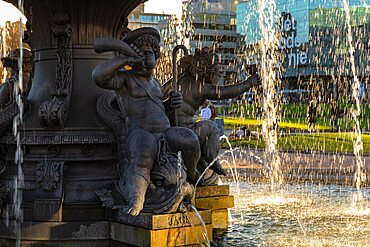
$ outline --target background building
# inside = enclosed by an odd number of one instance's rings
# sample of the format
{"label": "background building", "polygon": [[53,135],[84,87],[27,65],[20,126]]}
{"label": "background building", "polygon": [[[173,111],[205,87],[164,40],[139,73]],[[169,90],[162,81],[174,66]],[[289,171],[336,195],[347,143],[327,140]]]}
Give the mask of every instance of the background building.
{"label": "background building", "polygon": [[183,8],[181,20],[174,18],[160,21],[158,25],[163,39],[163,53],[167,56],[166,61],[171,56],[173,48],[178,44],[183,44],[188,48],[190,53],[193,54],[196,48],[200,49],[206,46],[211,47],[213,43],[222,40],[222,46],[214,51],[219,54],[220,64],[221,62],[220,71],[222,78],[219,82],[219,85],[234,83],[236,79],[237,70],[236,59],[237,38],[236,27],[236,6],[234,0],[192,0],[183,2]]}
{"label": "background building", "polygon": [[[275,14],[275,31],[277,46],[277,56],[276,71],[285,89],[294,89],[301,88],[316,91],[319,97],[336,97],[349,94],[353,80],[353,73],[351,68],[349,52],[348,31],[346,24],[346,13],[342,2],[330,0],[297,0],[293,1],[277,0]],[[355,0],[349,2],[349,15],[352,34],[356,72],[361,82],[360,94],[369,89],[370,63],[370,45],[369,41],[370,21],[370,8],[364,6],[369,6],[370,1],[363,1]],[[251,63],[259,63],[259,45],[262,35],[259,25],[259,13],[256,0],[252,0],[237,4],[237,32],[244,37],[239,54],[240,62]]]}
{"label": "background building", "polygon": [[[7,21],[3,27],[0,26],[0,58],[2,57],[6,57],[10,52],[11,51],[19,47],[20,39],[20,23],[19,21],[11,23],[10,21]],[[0,84],[6,80],[6,78],[10,76],[10,70],[9,68],[5,69],[3,66],[2,62],[0,62]],[[28,44],[23,43],[24,47],[29,48]],[[26,30],[26,27],[23,23],[23,29]]]}
{"label": "background building", "polygon": [[171,15],[163,14],[145,13],[144,8],[145,10],[145,6],[142,2],[128,17],[129,24],[128,26],[131,30],[136,29],[142,27],[152,27],[158,29],[158,22],[165,19],[169,18]]}

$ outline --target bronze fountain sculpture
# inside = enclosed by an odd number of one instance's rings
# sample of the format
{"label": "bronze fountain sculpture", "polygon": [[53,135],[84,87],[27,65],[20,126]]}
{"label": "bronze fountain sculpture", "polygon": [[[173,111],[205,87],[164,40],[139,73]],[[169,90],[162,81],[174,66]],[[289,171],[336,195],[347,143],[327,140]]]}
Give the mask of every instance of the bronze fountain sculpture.
{"label": "bronze fountain sculpture", "polygon": [[[210,168],[214,173],[208,178],[202,181],[203,185],[217,184],[218,178],[217,174],[221,175],[225,175],[221,165],[217,158],[220,149],[219,130],[214,122],[207,120],[202,120],[196,121],[194,117],[198,108],[203,105],[206,100],[222,100],[237,97],[253,87],[261,84],[261,79],[255,70],[251,74],[246,80],[227,86],[221,86],[217,85],[219,77],[219,65],[217,53],[212,52],[215,47],[205,47],[201,49],[196,49],[194,55],[186,55],[180,59],[178,69],[178,85],[184,102],[179,109],[178,120],[179,125],[190,129],[198,136],[201,148],[201,157],[197,165],[197,169],[202,172],[213,162]],[[166,97],[172,90],[174,84],[172,78],[162,86],[162,92]],[[173,120],[174,118],[173,114],[169,114],[169,118]],[[214,46],[219,44],[215,42]]]}
{"label": "bronze fountain sculpture", "polygon": [[[76,246],[85,246],[87,240],[100,246],[109,246],[114,242],[142,245],[153,244],[153,238],[131,239],[127,229],[131,227],[150,227],[148,222],[137,222],[147,217],[154,221],[153,216],[143,213],[173,213],[179,210],[182,203],[190,203],[194,195],[194,185],[199,178],[198,164],[210,161],[216,155],[204,156],[205,151],[201,149],[203,142],[192,130],[197,130],[185,124],[182,117],[184,105],[189,104],[192,98],[180,89],[180,93],[166,89],[163,96],[160,82],[151,75],[159,54],[159,33],[150,27],[127,32],[127,16],[142,0],[113,0],[108,3],[96,0],[34,1],[24,0],[24,11],[29,22],[27,34],[33,54],[24,53],[30,60],[32,71],[29,81],[25,76],[24,84],[29,86],[22,94],[26,106],[23,117],[23,125],[17,128],[21,130],[20,141],[23,154],[22,168],[24,177],[21,207],[23,211],[22,239],[58,245],[60,241],[77,241]],[[17,223],[13,209],[14,179],[18,172],[13,160],[17,142],[10,130],[12,119],[18,112],[16,105],[3,97],[5,104],[0,110],[0,191],[0,241],[12,243],[16,237],[11,226]],[[227,89],[231,92],[222,97],[229,97],[258,83],[258,77],[253,79],[242,89]],[[175,109],[179,109],[179,126],[172,127],[169,120]],[[181,78],[188,78],[190,83],[198,83],[188,74],[181,75],[179,84],[184,83]],[[174,243],[191,244],[190,240],[175,238]],[[182,222],[178,227],[187,227],[191,231],[190,222]],[[211,142],[217,153],[218,139]],[[215,131],[214,127],[206,126],[202,130],[209,128]],[[221,167],[216,167],[216,171],[222,173]],[[15,5],[18,1],[6,0]]]}
{"label": "bronze fountain sculpture", "polygon": [[[162,101],[161,83],[157,79],[152,77],[155,61],[160,56],[159,45],[160,37],[158,31],[153,28],[141,28],[132,31],[125,36],[122,41],[117,40],[97,39],[94,46],[97,50],[104,45],[106,51],[117,49],[123,52],[116,57],[97,66],[93,72],[93,79],[100,88],[115,90],[120,111],[125,123],[121,128],[126,128],[126,139],[123,150],[124,155],[120,161],[122,174],[121,178],[117,186],[120,193],[127,200],[128,206],[124,211],[135,216],[144,208],[144,201],[153,205],[148,208],[150,212],[175,212],[182,199],[177,188],[181,186],[183,191],[186,191],[185,195],[191,198],[194,192],[192,186],[185,181],[186,174],[191,181],[196,181],[199,177],[195,168],[200,156],[198,138],[193,132],[186,128],[180,127],[171,127],[166,114],[181,106],[182,98],[181,94],[173,92],[166,101]],[[184,174],[182,183],[177,185],[177,162],[169,162],[175,158],[180,150],[186,169],[186,173],[181,169],[180,173]],[[168,197],[173,199],[159,203],[158,198]],[[130,70],[121,70],[126,65],[132,66]],[[166,175],[158,176],[164,168]],[[152,198],[145,198],[145,194],[151,194]],[[160,204],[162,208],[156,208],[156,204]],[[134,57],[126,56],[132,53]],[[172,185],[173,189],[167,190]],[[159,194],[159,190],[165,193]],[[162,187],[167,185],[167,189]]]}

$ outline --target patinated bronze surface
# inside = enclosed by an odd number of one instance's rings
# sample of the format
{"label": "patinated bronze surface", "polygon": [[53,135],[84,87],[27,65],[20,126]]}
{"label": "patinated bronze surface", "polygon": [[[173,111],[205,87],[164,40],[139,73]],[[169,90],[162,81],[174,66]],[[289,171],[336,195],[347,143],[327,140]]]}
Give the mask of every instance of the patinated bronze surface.
{"label": "patinated bronze surface", "polygon": [[[24,13],[28,20],[27,27],[27,42],[31,48],[32,86],[26,91],[28,107],[23,116],[23,126],[19,126],[23,156],[22,168],[24,177],[22,204],[24,221],[68,221],[77,219],[81,221],[104,220],[105,213],[96,191],[114,186],[114,181],[120,178],[117,166],[119,159],[117,146],[121,141],[100,116],[96,106],[100,98],[109,91],[95,85],[91,76],[93,69],[101,63],[115,57],[113,52],[106,52],[99,55],[93,50],[93,42],[96,37],[118,38],[122,36],[122,29],[127,22],[127,16],[142,0],[113,0],[109,2],[94,0],[79,1],[71,0],[56,1],[50,0],[43,1],[23,0]],[[19,173],[14,163],[16,141],[10,129],[13,116],[17,113],[18,107],[13,103],[9,114],[2,112],[0,118],[8,120],[4,126],[0,120],[0,129],[6,128],[0,139],[0,158],[2,162],[0,174],[0,187],[5,188],[10,198],[14,192],[13,178]],[[8,214],[10,220],[14,219],[11,211],[2,210],[1,220]],[[9,208],[13,207],[13,200],[7,200]],[[7,0],[17,7],[19,1]],[[9,99],[2,98],[6,105]]]}
{"label": "patinated bronze surface", "polygon": [[[18,107],[15,101],[15,87],[17,87],[19,78],[18,60],[20,55],[20,49],[16,49],[10,52],[9,56],[1,58],[2,63],[5,68],[10,68],[11,74],[9,78],[4,82],[0,86],[0,136],[4,135],[8,131],[12,125],[14,116],[18,113]],[[27,106],[26,102],[27,94],[29,90],[31,82],[30,74],[31,72],[31,51],[27,49],[23,49],[23,66],[22,70],[23,74],[23,81],[22,86],[23,90],[20,94],[24,101],[26,106]]]}
{"label": "patinated bronze surface", "polygon": [[[188,55],[181,58],[178,68],[178,86],[183,96],[183,103],[178,114],[178,125],[192,129],[199,139],[201,150],[201,158],[198,164],[198,169],[202,171],[218,156],[220,147],[219,132],[215,123],[208,120],[202,120],[196,121],[194,117],[199,107],[203,105],[206,100],[222,100],[236,97],[253,87],[261,84],[261,80],[258,74],[254,74],[250,76],[244,81],[226,86],[218,86],[217,84],[219,77],[219,66],[218,57],[215,53],[211,52],[212,48],[205,47],[201,50],[197,49],[193,55]],[[165,96],[173,89],[173,81],[171,79],[162,86],[162,91]],[[220,163],[217,159],[210,169],[221,175],[225,174]],[[169,117],[174,123],[174,115],[169,115]],[[213,184],[217,179],[211,179]]]}
{"label": "patinated bronze surface", "polygon": [[[120,182],[118,184],[118,190],[128,204],[125,210],[128,214],[137,215],[146,204],[151,204],[150,208],[154,209],[156,204],[161,204],[160,208],[153,211],[175,212],[182,199],[181,193],[186,192],[183,196],[191,197],[193,193],[192,186],[185,182],[186,174],[183,170],[177,172],[176,154],[181,151],[182,156],[189,180],[195,182],[198,178],[198,174],[195,168],[200,156],[199,145],[197,137],[191,130],[181,127],[170,127],[170,123],[166,115],[175,109],[181,107],[182,97],[180,93],[169,93],[169,98],[164,101],[161,90],[161,83],[152,76],[156,61],[160,56],[159,45],[160,36],[157,30],[153,28],[140,28],[129,33],[120,41],[96,39],[96,47],[98,51],[104,50],[109,51],[120,51],[118,56],[97,66],[93,72],[93,79],[99,87],[116,91],[120,111],[126,123],[120,127],[126,129],[127,139],[123,145],[125,155],[120,162],[123,164]],[[172,198],[170,201],[162,198]],[[178,187],[182,187],[181,192]]]}
{"label": "patinated bronze surface", "polygon": [[[84,247],[87,236],[83,230],[87,228],[92,242],[99,241],[94,234],[99,225],[108,225],[117,219],[106,218],[106,210],[102,204],[136,216],[140,211],[160,213],[176,211],[183,200],[189,201],[194,193],[192,185],[199,177],[196,167],[200,157],[200,144],[198,138],[191,129],[183,127],[171,127],[168,117],[176,107],[183,107],[181,94],[168,92],[164,98],[159,81],[152,77],[152,71],[159,54],[158,46],[159,36],[155,30],[143,29],[127,33],[127,16],[142,0],[113,0],[109,1],[87,0],[40,1],[24,0],[24,12],[29,22],[27,26],[27,42],[33,51],[30,56],[32,85],[25,90],[23,102],[29,106],[24,110],[23,125],[18,126],[23,157],[22,170],[25,182],[21,185],[22,194],[23,226],[28,229],[25,233],[29,241],[39,241],[42,234],[44,241],[74,240]],[[14,203],[11,199],[15,192],[14,178],[19,172],[14,160],[17,141],[9,128],[13,118],[19,111],[13,99],[0,96],[5,108],[12,107],[10,112],[1,111],[1,118],[8,120],[0,123],[6,129],[0,136],[0,198],[1,204],[0,241],[14,239],[14,233],[4,222],[8,218],[11,225],[15,224]],[[124,230],[124,226],[111,224],[115,226],[102,234],[110,241],[112,229]],[[6,0],[16,6],[18,1]],[[4,87],[4,95],[10,95],[11,89],[6,92]],[[94,50],[93,41],[100,37],[97,42]],[[177,158],[180,150],[182,161]],[[24,82],[29,82],[25,73]]]}

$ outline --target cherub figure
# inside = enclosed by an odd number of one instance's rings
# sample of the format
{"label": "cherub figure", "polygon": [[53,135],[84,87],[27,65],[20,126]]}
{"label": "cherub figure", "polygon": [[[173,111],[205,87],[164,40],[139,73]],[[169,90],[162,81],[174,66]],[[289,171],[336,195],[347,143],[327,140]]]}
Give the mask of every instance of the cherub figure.
{"label": "cherub figure", "polygon": [[[198,170],[202,171],[218,156],[220,147],[219,132],[217,126],[214,122],[207,120],[202,120],[196,121],[194,117],[199,107],[203,105],[206,100],[222,100],[236,97],[253,87],[261,84],[261,80],[258,74],[254,74],[250,76],[244,81],[236,83],[232,85],[224,86],[218,86],[217,83],[219,79],[219,63],[217,54],[211,52],[209,47],[204,47],[202,50],[196,49],[195,54],[183,57],[178,68],[178,84],[179,90],[183,96],[183,103],[178,114],[178,122],[179,126],[190,128],[199,138],[201,149],[201,158],[198,165]],[[210,168],[220,175],[225,175],[225,172],[217,159]],[[171,91],[173,84],[172,79],[162,86],[162,91],[165,96]],[[172,122],[173,116],[169,116]]]}
{"label": "cherub figure", "polygon": [[[20,55],[21,50],[18,48],[11,51],[9,56],[1,58],[1,60],[5,68],[10,68],[11,72],[11,76],[3,83],[0,86],[0,109],[4,109],[15,101],[14,97],[15,93],[14,88],[15,84],[18,80],[19,74],[18,62]],[[24,48],[23,51],[23,91],[26,96],[29,89],[31,68],[31,50]]]}
{"label": "cherub figure", "polygon": [[[160,81],[152,76],[153,70],[160,55],[159,45],[160,37],[158,31],[153,28],[140,28],[127,33],[122,40],[123,44],[129,44],[131,48],[125,50],[130,50],[126,55],[122,54],[97,66],[92,73],[93,80],[100,88],[114,90],[117,95],[119,108],[125,119],[125,126],[127,134],[127,140],[125,144],[125,156],[127,160],[127,165],[124,170],[119,185],[119,189],[129,205],[124,212],[136,216],[143,208],[145,197],[151,178],[151,171],[163,146],[159,141],[161,138],[165,142],[164,146],[171,152],[176,153],[181,150],[183,160],[187,170],[187,175],[190,181],[196,181],[199,175],[196,169],[196,165],[200,157],[200,149],[197,136],[189,129],[181,127],[171,127],[166,114],[181,106],[182,102],[182,97],[180,93],[169,93],[169,98],[164,101]],[[136,56],[127,56],[128,53],[132,54],[133,50]],[[133,69],[127,69],[128,65]],[[189,185],[184,183],[184,187]]]}
{"label": "cherub figure", "polygon": [[[0,86],[0,137],[4,134],[9,130],[12,125],[14,116],[18,115],[18,106],[16,102],[15,95],[16,95],[15,86],[17,86],[19,78],[18,60],[19,60],[21,50],[18,48],[10,52],[9,56],[1,58],[4,67],[11,69],[11,76],[4,82]],[[21,93],[19,89],[17,89],[21,96],[24,104],[24,109],[27,110],[27,96],[30,88],[31,80],[30,76],[31,74],[31,51],[25,48],[23,50],[23,83],[22,81],[23,90]]]}

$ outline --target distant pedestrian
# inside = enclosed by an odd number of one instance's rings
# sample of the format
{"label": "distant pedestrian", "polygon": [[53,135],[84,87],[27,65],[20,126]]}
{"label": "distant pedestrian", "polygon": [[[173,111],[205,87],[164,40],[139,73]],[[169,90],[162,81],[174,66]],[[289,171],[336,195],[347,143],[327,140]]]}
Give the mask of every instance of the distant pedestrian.
{"label": "distant pedestrian", "polygon": [[208,104],[206,101],[203,105],[203,107],[201,111],[201,114],[200,115],[202,119],[210,119],[211,117],[211,109],[210,109]]}
{"label": "distant pedestrian", "polygon": [[317,111],[316,104],[315,100],[311,100],[308,107],[307,108],[307,117],[309,122],[308,131],[311,132],[311,126],[312,124],[312,129],[314,133],[315,131],[315,125],[317,118]]}
{"label": "distant pedestrian", "polygon": [[213,104],[213,103],[210,102],[209,105],[209,107],[211,111],[211,117],[209,117],[213,119],[217,117],[216,109],[215,108]]}
{"label": "distant pedestrian", "polygon": [[236,133],[238,135],[236,136],[240,138],[240,139],[244,137],[245,135],[245,130],[242,128],[240,126]]}
{"label": "distant pedestrian", "polygon": [[331,132],[334,132],[334,127],[337,132],[339,131],[339,129],[337,121],[338,115],[340,111],[338,104],[334,99],[331,99],[331,118],[330,122],[331,126]]}
{"label": "distant pedestrian", "polygon": [[225,116],[229,115],[229,110],[228,106],[225,106],[224,109],[224,114]]}

